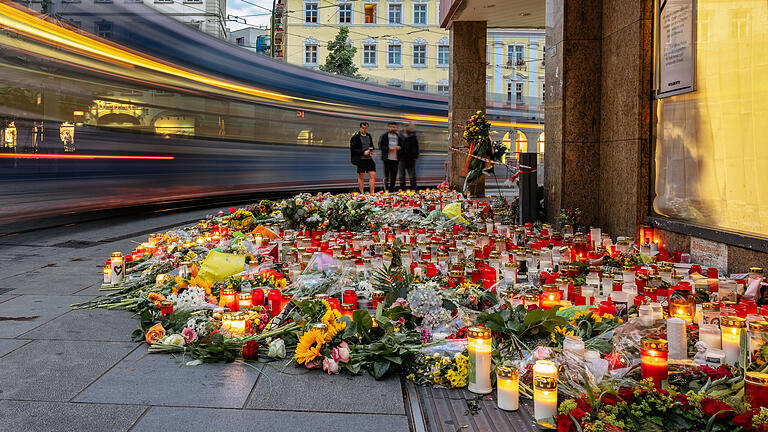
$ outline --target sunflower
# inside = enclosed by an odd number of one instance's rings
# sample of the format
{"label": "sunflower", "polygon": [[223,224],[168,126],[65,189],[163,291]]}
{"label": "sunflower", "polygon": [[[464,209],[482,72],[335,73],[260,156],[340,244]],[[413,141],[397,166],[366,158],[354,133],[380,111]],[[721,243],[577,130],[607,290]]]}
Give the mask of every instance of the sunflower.
{"label": "sunflower", "polygon": [[320,329],[311,329],[303,334],[298,343],[296,348],[295,357],[299,364],[304,364],[312,361],[322,355],[321,352],[322,347],[325,342],[325,335]]}
{"label": "sunflower", "polygon": [[574,335],[574,331],[572,330],[568,330],[567,327],[556,326],[554,333],[562,334],[563,336]]}
{"label": "sunflower", "polygon": [[338,320],[342,317],[341,316],[340,312],[334,309],[328,304],[327,300],[323,300],[323,303],[326,304],[326,311],[322,318],[321,317],[321,322],[326,325],[327,329],[325,333],[325,341],[330,341],[335,335],[346,327],[346,323]]}

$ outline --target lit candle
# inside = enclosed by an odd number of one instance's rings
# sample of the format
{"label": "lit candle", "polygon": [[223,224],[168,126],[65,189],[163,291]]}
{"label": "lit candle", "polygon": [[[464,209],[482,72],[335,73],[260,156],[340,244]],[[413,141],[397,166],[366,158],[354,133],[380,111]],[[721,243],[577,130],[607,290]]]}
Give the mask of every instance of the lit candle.
{"label": "lit candle", "polygon": [[702,324],[699,328],[699,340],[705,343],[706,347],[709,349],[714,349],[721,350],[721,334],[719,326],[716,324]]}
{"label": "lit candle", "polygon": [[111,268],[110,264],[106,264],[103,269],[103,284],[107,284],[111,283]]}
{"label": "lit candle", "polygon": [[482,327],[471,327],[468,331],[469,372],[469,379],[468,390],[474,393],[485,394],[492,392],[491,375],[491,354],[492,348],[490,330]]}
{"label": "lit candle", "polygon": [[252,292],[243,292],[237,295],[237,300],[238,310],[250,309],[252,306]]}
{"label": "lit candle", "polygon": [[768,336],[768,322],[764,321],[753,321],[748,323],[749,335],[749,345],[750,361],[754,361],[757,353],[765,343],[766,339]]}
{"label": "lit candle", "polygon": [[687,324],[692,324],[695,313],[695,300],[691,292],[687,290],[674,290],[669,299],[669,315],[685,320]]}
{"label": "lit candle", "polygon": [[648,337],[641,340],[641,371],[643,379],[651,378],[655,387],[660,389],[662,382],[668,378],[668,344],[666,340],[658,338]]}
{"label": "lit candle", "polygon": [[235,337],[244,336],[246,331],[246,320],[247,316],[245,314],[237,313],[232,313],[230,316],[230,325],[229,330],[231,335]]}
{"label": "lit candle", "polygon": [[346,303],[341,304],[341,312],[342,316],[347,316],[351,318],[352,318],[354,309],[354,305]]}
{"label": "lit candle", "polygon": [[550,309],[559,303],[562,298],[562,293],[557,285],[551,284],[545,284],[542,288],[542,293],[540,299],[540,307],[545,310]]}
{"label": "lit candle", "polygon": [[162,317],[166,317],[172,313],[173,313],[174,307],[174,303],[175,302],[166,300],[160,302],[160,308]]}
{"label": "lit candle", "polygon": [[735,365],[739,361],[740,355],[740,343],[742,330],[745,325],[745,320],[746,319],[734,316],[721,317],[721,336],[722,348],[725,354],[725,362],[731,365]]}
{"label": "lit candle", "polygon": [[219,306],[225,307],[234,312],[236,308],[236,290],[228,288],[223,288],[220,293]]}
{"label": "lit candle", "polygon": [[534,401],[534,417],[539,424],[549,425],[549,420],[554,418],[557,414],[557,368],[553,362],[548,360],[538,360],[533,367]]}
{"label": "lit candle", "polygon": [[269,315],[273,317],[279,314],[282,310],[282,295],[281,290],[277,288],[272,288],[274,289],[270,289],[267,295],[267,311]]}
{"label": "lit candle", "polygon": [[371,301],[371,306],[373,310],[377,309],[378,305],[381,304],[384,306],[385,298],[385,292],[380,290],[376,290],[372,292]]}
{"label": "lit candle", "polygon": [[682,319],[673,317],[667,319],[667,334],[669,358],[677,360],[683,360],[687,359],[687,343],[686,322]]}
{"label": "lit candle", "polygon": [[110,283],[115,284],[120,283],[123,279],[125,268],[123,257],[121,252],[112,252],[110,260]]}
{"label": "lit candle", "polygon": [[497,367],[497,404],[500,409],[508,411],[516,411],[519,407],[519,372],[517,368],[511,367]]}

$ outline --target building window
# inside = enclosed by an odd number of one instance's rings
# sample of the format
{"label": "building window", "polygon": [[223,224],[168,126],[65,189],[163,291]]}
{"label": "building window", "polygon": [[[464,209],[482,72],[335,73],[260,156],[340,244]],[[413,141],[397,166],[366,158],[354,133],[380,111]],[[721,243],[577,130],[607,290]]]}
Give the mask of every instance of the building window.
{"label": "building window", "polygon": [[402,4],[389,4],[389,24],[402,24]]}
{"label": "building window", "polygon": [[236,40],[236,44],[239,46],[245,46],[245,38],[243,37],[237,37]]}
{"label": "building window", "polygon": [[351,3],[340,3],[339,6],[339,24],[352,24],[352,15],[353,7]]}
{"label": "building window", "polygon": [[414,82],[412,85],[412,87],[413,91],[426,92],[427,88],[426,84],[422,82]]}
{"label": "building window", "polygon": [[438,50],[437,48],[438,53],[437,58],[437,65],[440,66],[447,67],[448,65],[449,47],[448,45],[438,45]]}
{"label": "building window", "polygon": [[523,103],[523,88],[524,84],[521,82],[516,82],[515,85],[515,101],[518,105]]}
{"label": "building window", "polygon": [[377,62],[376,49],[376,44],[365,44],[363,47],[363,66],[375,66]]}
{"label": "building window", "polygon": [[305,45],[305,65],[317,65],[318,53],[318,45]]}
{"label": "building window", "polygon": [[447,95],[449,91],[449,87],[448,84],[443,83],[439,83],[437,86],[437,93],[443,95]]}
{"label": "building window", "polygon": [[415,3],[413,6],[413,25],[427,25],[427,3]]}
{"label": "building window", "polygon": [[112,37],[113,23],[108,21],[102,21],[96,23],[96,33],[99,37],[108,39]]}
{"label": "building window", "polygon": [[413,66],[426,66],[426,44],[413,44]]}
{"label": "building window", "polygon": [[364,5],[364,11],[365,23],[368,24],[375,24],[376,22],[376,4],[370,4],[370,3]]}
{"label": "building window", "polygon": [[387,83],[388,88],[389,87],[398,88],[402,88],[402,82],[401,82],[397,80],[393,80]]}
{"label": "building window", "polygon": [[305,3],[305,23],[314,24],[318,23],[318,3]]}
{"label": "building window", "polygon": [[398,44],[388,45],[388,65],[393,66],[401,66],[401,45]]}
{"label": "building window", "polygon": [[508,48],[507,63],[511,66],[519,66],[524,65],[524,54],[523,56],[524,47],[521,45],[509,45]]}

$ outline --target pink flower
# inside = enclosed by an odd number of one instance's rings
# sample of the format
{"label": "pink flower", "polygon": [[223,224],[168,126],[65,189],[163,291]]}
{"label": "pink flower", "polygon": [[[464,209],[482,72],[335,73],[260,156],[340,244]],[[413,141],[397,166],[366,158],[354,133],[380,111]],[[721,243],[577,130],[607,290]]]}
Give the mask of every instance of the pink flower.
{"label": "pink flower", "polygon": [[468,297],[468,302],[469,300],[470,304],[475,305],[477,304],[477,299],[478,301],[477,295],[473,294],[470,294]]}
{"label": "pink flower", "polygon": [[323,362],[322,360],[318,359],[315,360],[310,362],[305,363],[305,367],[308,369],[317,369],[321,367]]}
{"label": "pink flower", "polygon": [[185,343],[191,343],[196,341],[197,339],[197,335],[194,329],[187,327],[182,330],[181,334],[184,339]]}
{"label": "pink flower", "polygon": [[329,374],[338,374],[339,372],[339,366],[338,362],[333,359],[325,356],[322,362],[323,370],[327,372]]}
{"label": "pink flower", "polygon": [[349,361],[349,357],[350,353],[349,347],[346,341],[344,341],[339,344],[339,346],[333,349],[333,360],[339,362],[345,363]]}
{"label": "pink flower", "polygon": [[546,359],[550,357],[551,355],[551,351],[548,347],[538,346],[532,353],[532,355],[533,359],[538,360]]}
{"label": "pink flower", "polygon": [[405,309],[407,309],[409,306],[408,301],[402,298],[398,298],[394,303],[394,305],[399,306]]}

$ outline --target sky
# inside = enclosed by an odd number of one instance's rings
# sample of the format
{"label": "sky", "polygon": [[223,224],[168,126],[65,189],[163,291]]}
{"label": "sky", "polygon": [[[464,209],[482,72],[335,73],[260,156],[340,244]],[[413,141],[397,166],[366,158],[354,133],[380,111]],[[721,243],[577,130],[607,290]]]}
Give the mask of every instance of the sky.
{"label": "sky", "polygon": [[[259,26],[269,25],[273,0],[247,0],[247,2],[240,0],[227,0],[227,14],[244,18],[248,25]],[[240,22],[231,21],[227,23],[227,27],[234,30],[247,26],[243,24],[241,19]],[[248,3],[253,3],[265,7],[263,9]]]}

